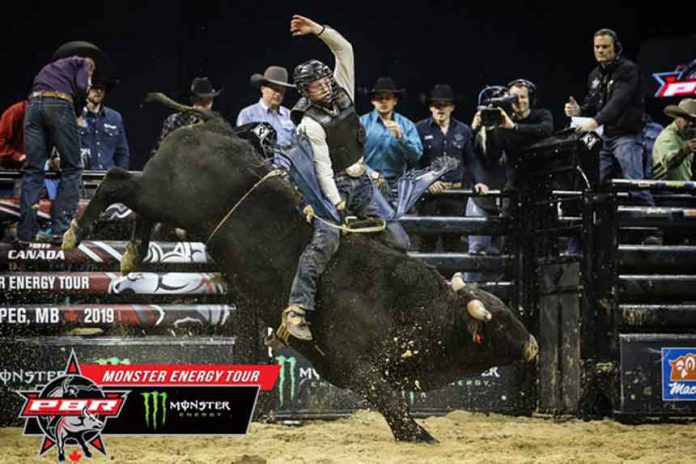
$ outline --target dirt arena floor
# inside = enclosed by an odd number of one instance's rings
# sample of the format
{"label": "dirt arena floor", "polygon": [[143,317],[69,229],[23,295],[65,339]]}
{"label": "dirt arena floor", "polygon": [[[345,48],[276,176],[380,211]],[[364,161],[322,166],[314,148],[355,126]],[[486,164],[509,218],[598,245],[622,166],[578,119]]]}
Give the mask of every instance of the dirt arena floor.
{"label": "dirt arena floor", "polygon": [[[395,442],[382,417],[375,412],[359,411],[350,417],[330,422],[318,421],[308,422],[301,426],[272,425],[252,423],[247,437],[181,438],[159,437],[145,438],[105,437],[109,458],[80,459],[80,463],[219,463],[223,464],[300,463],[518,463],[586,463],[597,464],[631,462],[638,463],[696,463],[696,424],[657,424],[630,426],[608,420],[588,422],[573,420],[560,422],[549,419],[476,414],[456,410],[445,416],[419,420],[440,442],[434,445],[416,445]],[[43,458],[36,458],[40,441],[39,437],[23,437],[19,428],[0,429],[0,463],[58,462],[56,453],[53,449]],[[66,455],[70,454],[75,447],[66,448]]]}

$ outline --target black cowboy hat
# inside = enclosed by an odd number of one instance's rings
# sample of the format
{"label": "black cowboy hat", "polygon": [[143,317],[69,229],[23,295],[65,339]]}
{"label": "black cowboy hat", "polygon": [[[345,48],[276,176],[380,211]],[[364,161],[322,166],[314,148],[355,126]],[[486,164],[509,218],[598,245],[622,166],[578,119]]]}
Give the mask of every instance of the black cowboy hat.
{"label": "black cowboy hat", "polygon": [[278,66],[269,66],[262,75],[258,73],[253,74],[250,78],[250,82],[253,87],[259,88],[263,85],[276,85],[288,88],[295,88],[295,85],[288,83],[288,72],[286,68]]}
{"label": "black cowboy hat", "polygon": [[395,95],[403,94],[406,90],[402,88],[397,88],[393,80],[389,77],[379,77],[372,88],[367,92],[370,97],[377,93],[384,92],[391,93]]}
{"label": "black cowboy hat", "polygon": [[104,78],[103,78],[96,80],[92,79],[92,87],[97,87],[100,85],[104,86],[107,91],[109,91],[113,89],[113,88],[121,83],[120,79]]}
{"label": "black cowboy hat", "polygon": [[218,91],[214,89],[210,80],[208,77],[197,77],[193,79],[190,90],[190,95],[195,95],[199,97],[215,97],[219,95],[225,89],[221,87]]}
{"label": "black cowboy hat", "polygon": [[98,47],[90,42],[82,41],[70,41],[60,46],[53,54],[52,61],[73,56],[87,57],[92,59],[95,63],[95,69],[92,78],[93,81],[103,80],[108,76],[112,74],[112,66],[106,54]]}
{"label": "black cowboy hat", "polygon": [[443,84],[436,84],[431,91],[429,103],[442,102],[450,102],[454,103],[455,98],[454,93],[452,89],[449,85]]}

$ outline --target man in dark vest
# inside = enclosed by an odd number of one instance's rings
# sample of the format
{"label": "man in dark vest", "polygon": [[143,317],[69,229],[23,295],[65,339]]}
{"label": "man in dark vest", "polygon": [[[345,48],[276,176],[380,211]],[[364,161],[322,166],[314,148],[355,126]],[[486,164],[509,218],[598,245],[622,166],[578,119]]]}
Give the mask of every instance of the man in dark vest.
{"label": "man in dark vest", "polygon": [[[363,158],[364,144],[364,132],[354,106],[354,59],[352,46],[337,31],[296,14],[291,21],[291,31],[294,36],[313,34],[322,40],[332,51],[336,59],[334,71],[318,60],[310,60],[297,66],[294,71],[293,77],[298,90],[302,97],[291,111],[291,117],[297,126],[300,136],[306,136],[312,147],[316,174],[322,192],[336,207],[343,221],[348,210],[360,217],[367,216],[367,210],[372,200],[372,187]],[[314,309],[317,280],[338,248],[340,233],[338,227],[313,219],[314,233],[311,241],[301,255],[289,298],[289,306],[283,311],[282,324],[277,335],[286,342],[290,335],[302,340],[312,340],[307,317]]]}

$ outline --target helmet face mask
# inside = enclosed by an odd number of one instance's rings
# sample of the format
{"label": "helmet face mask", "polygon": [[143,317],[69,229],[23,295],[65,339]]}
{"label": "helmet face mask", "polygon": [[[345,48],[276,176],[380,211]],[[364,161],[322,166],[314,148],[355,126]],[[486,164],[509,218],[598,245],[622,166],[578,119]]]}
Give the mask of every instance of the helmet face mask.
{"label": "helmet face mask", "polygon": [[323,63],[317,60],[310,60],[297,66],[294,71],[293,76],[297,89],[301,95],[313,102],[329,103],[333,100],[336,90],[336,86],[331,69]]}

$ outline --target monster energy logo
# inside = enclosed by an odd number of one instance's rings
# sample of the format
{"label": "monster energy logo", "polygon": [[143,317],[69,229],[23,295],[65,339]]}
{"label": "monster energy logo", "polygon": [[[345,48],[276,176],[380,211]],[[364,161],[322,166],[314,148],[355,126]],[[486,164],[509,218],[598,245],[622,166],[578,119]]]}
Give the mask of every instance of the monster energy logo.
{"label": "monster energy logo", "polygon": [[145,421],[148,428],[152,427],[154,431],[157,430],[158,424],[158,413],[161,413],[159,417],[160,423],[160,427],[165,425],[166,421],[167,407],[167,392],[162,392],[153,391],[151,392],[140,393],[144,400],[145,414]]}
{"label": "monster energy logo", "polygon": [[292,356],[288,357],[280,355],[275,357],[281,368],[279,376],[279,386],[280,406],[283,407],[285,388],[285,378],[287,369],[285,364],[289,365],[290,379],[290,400],[294,399],[296,382],[295,375],[295,370],[297,362],[296,358]]}

